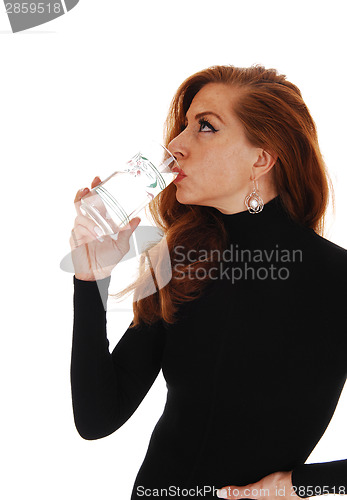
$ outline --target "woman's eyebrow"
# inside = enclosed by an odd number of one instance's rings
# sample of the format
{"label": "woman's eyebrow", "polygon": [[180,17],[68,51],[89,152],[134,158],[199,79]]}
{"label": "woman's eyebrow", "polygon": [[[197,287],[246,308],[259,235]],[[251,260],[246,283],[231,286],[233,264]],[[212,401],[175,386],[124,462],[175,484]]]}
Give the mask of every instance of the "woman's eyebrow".
{"label": "woman's eyebrow", "polygon": [[[218,119],[225,125],[224,121],[222,119],[217,113],[211,111],[208,111],[199,113],[195,116],[195,120],[196,120],[204,116],[208,115],[212,115],[216,117]],[[187,115],[185,118],[185,121],[187,121]]]}

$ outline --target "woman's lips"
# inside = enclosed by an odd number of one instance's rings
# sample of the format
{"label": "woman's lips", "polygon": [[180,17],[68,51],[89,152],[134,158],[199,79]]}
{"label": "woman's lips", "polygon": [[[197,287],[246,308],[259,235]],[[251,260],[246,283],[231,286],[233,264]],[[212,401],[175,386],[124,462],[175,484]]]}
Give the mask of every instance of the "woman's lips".
{"label": "woman's lips", "polygon": [[171,170],[174,172],[178,172],[178,174],[174,181],[172,182],[178,182],[184,178],[186,177],[186,176],[182,170],[182,169],[177,168],[179,167],[175,167]]}
{"label": "woman's lips", "polygon": [[187,177],[186,175],[180,172],[177,176],[173,181],[175,183],[180,181],[186,177]]}

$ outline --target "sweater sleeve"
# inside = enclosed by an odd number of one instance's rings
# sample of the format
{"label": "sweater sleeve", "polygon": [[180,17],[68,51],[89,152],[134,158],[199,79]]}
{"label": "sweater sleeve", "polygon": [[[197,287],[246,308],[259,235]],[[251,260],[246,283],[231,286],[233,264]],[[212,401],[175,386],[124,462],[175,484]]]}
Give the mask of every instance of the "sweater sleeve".
{"label": "sweater sleeve", "polygon": [[328,494],[347,495],[347,459],[328,462],[306,464],[302,464],[295,468],[292,473],[292,482],[296,495],[302,498]]}
{"label": "sweater sleeve", "polygon": [[110,277],[96,281],[82,281],[73,276],[74,288],[74,315],[70,373],[72,402],[75,425],[82,438],[90,440],[101,438],[111,434],[123,425],[135,411],[153,384],[161,368],[162,354],[165,342],[165,330],[161,321],[152,325],[133,328],[129,327],[110,354],[106,331],[106,309],[104,305],[107,299]]}
{"label": "sweater sleeve", "polygon": [[[292,485],[297,496],[304,498],[328,494],[341,495],[347,495],[347,459],[317,463],[301,464],[294,468],[292,472]],[[347,336],[342,334],[340,343],[336,348],[336,352],[341,352],[341,365],[345,366],[345,354],[347,347]]]}

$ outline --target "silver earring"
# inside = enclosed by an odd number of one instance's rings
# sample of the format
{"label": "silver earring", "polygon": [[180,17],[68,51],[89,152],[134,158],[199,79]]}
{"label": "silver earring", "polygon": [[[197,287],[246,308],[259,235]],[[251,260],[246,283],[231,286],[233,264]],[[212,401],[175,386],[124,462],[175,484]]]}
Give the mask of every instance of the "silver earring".
{"label": "silver earring", "polygon": [[253,183],[254,187],[252,191],[249,195],[245,197],[245,204],[249,212],[252,214],[261,212],[263,210],[264,204],[258,190],[258,185],[257,181],[253,180]]}

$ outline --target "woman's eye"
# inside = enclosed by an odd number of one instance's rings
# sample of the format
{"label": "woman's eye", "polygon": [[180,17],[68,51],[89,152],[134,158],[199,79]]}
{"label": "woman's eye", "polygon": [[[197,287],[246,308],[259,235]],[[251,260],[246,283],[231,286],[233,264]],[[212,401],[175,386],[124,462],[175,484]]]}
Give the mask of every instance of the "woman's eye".
{"label": "woman's eye", "polygon": [[[200,127],[199,132],[217,132],[217,130],[205,119],[200,119],[199,121]],[[187,127],[187,125],[181,125],[180,128],[181,134]],[[210,130],[201,130],[206,127]]]}
{"label": "woman's eye", "polygon": [[206,130],[202,130],[202,128],[206,127],[208,128],[210,132],[216,132],[216,129],[205,119],[200,119],[199,122],[200,126],[200,130],[198,131],[205,132],[206,132]]}

